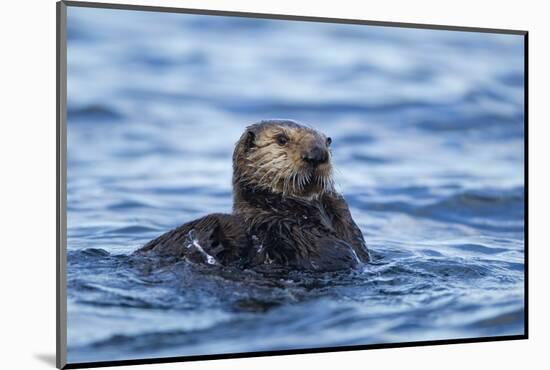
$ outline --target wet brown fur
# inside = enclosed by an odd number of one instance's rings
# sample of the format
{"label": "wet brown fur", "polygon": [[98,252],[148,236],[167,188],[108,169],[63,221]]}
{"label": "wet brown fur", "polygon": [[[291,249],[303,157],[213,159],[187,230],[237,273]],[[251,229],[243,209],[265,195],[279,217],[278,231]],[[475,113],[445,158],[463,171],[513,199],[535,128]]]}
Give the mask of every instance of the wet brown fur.
{"label": "wet brown fur", "polygon": [[[313,129],[288,120],[271,120],[257,123],[248,127],[237,143],[233,156],[233,214],[212,214],[183,225],[153,240],[140,249],[138,253],[153,252],[161,256],[184,257],[197,261],[204,261],[204,255],[188,247],[194,236],[206,252],[214,257],[222,265],[237,264],[242,267],[275,265],[304,270],[329,271],[350,268],[369,260],[369,254],[361,232],[353,220],[343,197],[335,191],[332,175],[331,154],[327,137]],[[312,163],[311,158],[318,160]]]}

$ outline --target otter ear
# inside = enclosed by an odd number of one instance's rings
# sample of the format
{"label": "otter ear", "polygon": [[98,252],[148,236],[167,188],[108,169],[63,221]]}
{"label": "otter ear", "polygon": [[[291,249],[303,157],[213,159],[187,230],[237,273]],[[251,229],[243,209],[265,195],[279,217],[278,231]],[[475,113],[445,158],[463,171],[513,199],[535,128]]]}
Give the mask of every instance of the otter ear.
{"label": "otter ear", "polygon": [[245,152],[246,151],[248,151],[252,146],[253,148],[254,144],[256,136],[255,132],[252,130],[248,130],[246,134],[244,145]]}

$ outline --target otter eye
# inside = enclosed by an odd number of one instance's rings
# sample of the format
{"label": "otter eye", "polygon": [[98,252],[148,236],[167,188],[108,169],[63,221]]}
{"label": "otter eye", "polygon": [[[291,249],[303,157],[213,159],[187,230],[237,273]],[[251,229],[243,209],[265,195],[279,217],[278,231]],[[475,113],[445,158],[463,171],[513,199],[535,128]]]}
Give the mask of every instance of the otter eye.
{"label": "otter eye", "polygon": [[329,146],[331,145],[332,141],[331,137],[328,137],[326,140],[326,145]]}
{"label": "otter eye", "polygon": [[282,146],[286,144],[290,140],[284,135],[278,135],[276,139],[277,143]]}

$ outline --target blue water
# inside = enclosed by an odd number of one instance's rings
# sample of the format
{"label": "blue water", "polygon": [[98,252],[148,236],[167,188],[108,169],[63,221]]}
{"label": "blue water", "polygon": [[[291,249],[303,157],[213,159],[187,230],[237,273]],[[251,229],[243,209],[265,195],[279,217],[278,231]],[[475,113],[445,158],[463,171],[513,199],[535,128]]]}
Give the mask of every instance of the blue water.
{"label": "blue water", "polygon": [[[523,41],[521,36],[261,20],[68,7],[68,362],[79,362],[429,340],[522,334],[524,330],[524,160]],[[337,186],[346,199],[373,255],[373,262],[354,272],[311,275],[301,273],[273,276],[182,263],[155,267],[128,255],[149,240],[178,225],[209,213],[231,211],[231,152],[245,125],[265,118],[288,118],[306,122],[332,137]]]}

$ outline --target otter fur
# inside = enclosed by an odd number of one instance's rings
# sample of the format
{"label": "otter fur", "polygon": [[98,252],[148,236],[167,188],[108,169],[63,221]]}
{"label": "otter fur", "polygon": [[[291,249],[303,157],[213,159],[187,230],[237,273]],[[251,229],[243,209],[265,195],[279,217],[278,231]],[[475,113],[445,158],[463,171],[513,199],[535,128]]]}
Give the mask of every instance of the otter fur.
{"label": "otter fur", "polygon": [[257,266],[281,266],[292,269],[314,271],[332,271],[352,268],[369,260],[369,253],[360,230],[353,220],[345,199],[335,190],[332,172],[330,138],[311,128],[290,120],[265,120],[247,127],[237,143],[233,155],[233,214],[212,214],[185,224],[151,241],[135,253],[188,259],[196,262],[253,268]]}

